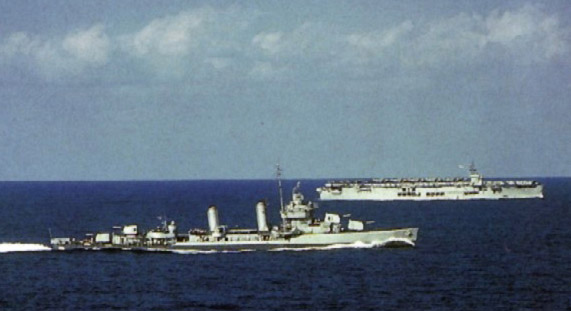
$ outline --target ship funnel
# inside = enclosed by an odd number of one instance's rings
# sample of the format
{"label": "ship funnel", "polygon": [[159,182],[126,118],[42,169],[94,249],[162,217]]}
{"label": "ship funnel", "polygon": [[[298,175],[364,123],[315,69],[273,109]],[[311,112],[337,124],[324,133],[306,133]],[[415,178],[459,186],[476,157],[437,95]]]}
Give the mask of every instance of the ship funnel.
{"label": "ship funnel", "polygon": [[175,222],[173,221],[172,220],[168,226],[168,232],[172,234],[176,234],[176,227],[177,229]]}
{"label": "ship funnel", "polygon": [[267,212],[266,205],[264,201],[259,201],[256,206],[257,222],[258,227],[258,231],[262,232],[266,232],[269,231],[267,219]]}
{"label": "ship funnel", "polygon": [[216,231],[219,226],[219,221],[218,216],[217,207],[213,205],[211,205],[208,209],[207,214],[208,218],[209,230],[212,232]]}

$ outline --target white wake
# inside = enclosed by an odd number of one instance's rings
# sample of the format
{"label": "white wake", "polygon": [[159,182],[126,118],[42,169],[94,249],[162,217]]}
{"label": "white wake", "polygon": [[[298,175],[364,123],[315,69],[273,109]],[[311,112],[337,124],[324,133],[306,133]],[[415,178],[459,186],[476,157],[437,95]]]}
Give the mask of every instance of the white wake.
{"label": "white wake", "polygon": [[171,250],[170,252],[177,254],[195,255],[200,254],[215,254],[236,253],[240,253],[251,252],[256,251],[253,249],[242,249],[238,250]]}
{"label": "white wake", "polygon": [[52,249],[46,245],[38,244],[14,243],[0,243],[0,253],[23,252],[32,252],[45,251],[49,251]]}
{"label": "white wake", "polygon": [[410,246],[412,247],[416,245],[411,240],[402,238],[392,238],[385,241],[377,243],[364,243],[359,241],[354,243],[346,244],[335,244],[324,246],[318,246],[299,248],[279,248],[271,249],[268,251],[303,251],[326,250],[349,249],[365,249],[378,248],[389,247],[393,245]]}

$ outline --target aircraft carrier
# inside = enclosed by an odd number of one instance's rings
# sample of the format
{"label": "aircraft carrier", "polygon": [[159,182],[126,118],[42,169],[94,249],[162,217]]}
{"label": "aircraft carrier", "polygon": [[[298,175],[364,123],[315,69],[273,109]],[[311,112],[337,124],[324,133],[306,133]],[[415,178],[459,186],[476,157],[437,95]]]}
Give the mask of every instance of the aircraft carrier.
{"label": "aircraft carrier", "polygon": [[323,186],[316,189],[319,194],[319,199],[324,201],[331,200],[354,200],[387,201],[405,200],[414,201],[447,200],[472,200],[485,199],[489,200],[504,199],[520,199],[543,198],[543,185],[537,181],[529,180],[485,180],[472,163],[469,168],[469,178],[393,178],[362,180],[330,181]]}

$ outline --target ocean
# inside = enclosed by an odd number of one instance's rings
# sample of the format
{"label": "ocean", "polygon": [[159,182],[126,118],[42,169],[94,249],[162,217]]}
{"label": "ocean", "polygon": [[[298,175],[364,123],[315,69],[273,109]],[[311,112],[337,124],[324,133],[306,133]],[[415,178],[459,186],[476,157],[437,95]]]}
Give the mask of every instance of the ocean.
{"label": "ocean", "polygon": [[[538,178],[545,186],[543,200],[397,202],[319,202],[318,217],[328,211],[351,215],[355,219],[375,221],[371,226],[380,228],[419,227],[419,237],[414,248],[369,248],[357,247],[290,251],[204,252],[200,253],[56,252],[43,249],[50,235],[80,237],[87,232],[108,231],[114,225],[137,224],[149,229],[159,225],[159,218],[175,219],[180,230],[207,227],[206,209],[211,203],[218,206],[221,223],[234,227],[256,228],[255,203],[262,198],[269,202],[268,213],[272,224],[277,224],[279,202],[275,180],[93,182],[0,182],[0,310],[379,310],[571,310],[571,178]],[[307,199],[318,200],[315,188],[323,184],[325,180],[302,180],[301,189]],[[286,203],[296,180],[286,180],[283,185]]]}

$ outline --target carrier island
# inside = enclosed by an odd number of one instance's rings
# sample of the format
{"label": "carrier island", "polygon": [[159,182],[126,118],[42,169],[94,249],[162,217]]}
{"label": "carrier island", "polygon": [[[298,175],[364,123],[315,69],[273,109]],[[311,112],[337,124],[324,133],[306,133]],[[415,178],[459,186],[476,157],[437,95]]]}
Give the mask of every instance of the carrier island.
{"label": "carrier island", "polygon": [[522,199],[543,198],[543,185],[537,181],[529,180],[485,180],[472,163],[469,168],[469,178],[393,178],[362,180],[330,181],[323,186],[316,189],[319,195],[319,199],[323,201],[332,200],[358,200],[381,201],[408,200],[413,201],[448,200],[472,200],[485,199],[489,200],[506,199]]}
{"label": "carrier island", "polygon": [[367,229],[368,222],[348,219],[346,225],[340,215],[326,212],[323,219],[314,218],[314,212],[318,205],[305,199],[299,189],[299,183],[293,188],[291,201],[284,206],[282,197],[281,182],[278,177],[280,196],[280,208],[281,224],[273,226],[269,224],[267,217],[267,206],[265,201],[259,201],[255,207],[257,218],[257,228],[250,229],[230,228],[219,223],[218,210],[215,205],[207,208],[208,229],[192,229],[184,233],[179,233],[175,221],[163,222],[163,226],[144,232],[136,225],[115,226],[115,231],[89,234],[84,238],[51,238],[51,249],[64,251],[75,250],[122,250],[145,251],[218,251],[292,249],[360,244],[360,245],[390,247],[405,247],[414,246],[417,239],[418,228],[380,229]]}

